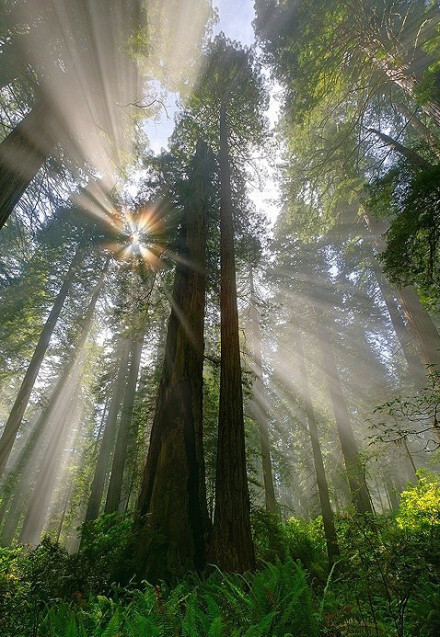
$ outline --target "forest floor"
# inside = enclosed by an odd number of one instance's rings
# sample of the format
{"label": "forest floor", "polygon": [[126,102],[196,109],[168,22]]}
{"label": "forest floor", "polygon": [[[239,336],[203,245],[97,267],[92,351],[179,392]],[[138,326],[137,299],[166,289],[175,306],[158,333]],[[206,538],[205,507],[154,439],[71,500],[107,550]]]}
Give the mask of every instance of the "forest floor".
{"label": "forest floor", "polygon": [[440,633],[440,494],[438,477],[426,474],[402,494],[398,512],[372,516],[349,513],[336,517],[340,559],[329,569],[321,518],[308,522],[292,518],[284,523],[276,516],[257,510],[253,516],[254,535],[259,567],[257,572],[243,575],[222,573],[215,566],[203,575],[190,574],[175,582],[121,586],[111,582],[112,566],[121,554],[131,523],[126,517],[102,516],[88,528],[80,552],[70,555],[47,535],[35,549],[22,546],[0,549],[0,634],[5,637],[136,637],[144,636],[231,637],[354,637],[358,636],[437,637]]}

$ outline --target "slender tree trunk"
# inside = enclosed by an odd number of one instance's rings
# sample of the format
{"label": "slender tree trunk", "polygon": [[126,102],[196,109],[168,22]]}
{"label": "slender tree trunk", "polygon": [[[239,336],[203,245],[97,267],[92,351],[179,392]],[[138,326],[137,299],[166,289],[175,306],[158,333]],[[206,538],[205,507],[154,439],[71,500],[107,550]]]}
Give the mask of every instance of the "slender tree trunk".
{"label": "slender tree trunk", "polygon": [[254,374],[254,379],[252,391],[253,395],[249,403],[249,409],[259,428],[262,462],[266,510],[273,513],[278,513],[279,511],[275,495],[270,449],[270,445],[267,418],[267,413],[264,402],[266,393],[263,382],[262,376],[263,372],[262,365],[261,336],[261,330],[257,307],[252,266],[250,266],[249,274],[252,336],[253,357],[252,364],[252,371]]}
{"label": "slender tree trunk", "polygon": [[221,323],[221,361],[216,486],[216,496],[214,518],[214,552],[220,568],[230,571],[241,572],[254,568],[255,562],[250,522],[250,505],[246,466],[245,439],[239,335],[234,246],[233,211],[228,140],[228,130],[226,106],[222,103],[220,117],[220,171],[221,193],[220,233],[221,284],[220,299]]}
{"label": "slender tree trunk", "polygon": [[395,105],[398,111],[406,118],[408,122],[413,128],[427,143],[434,154],[440,158],[440,138],[431,131],[421,120],[415,112],[412,112],[404,105],[400,103]]}
{"label": "slender tree trunk", "polygon": [[381,492],[381,486],[378,479],[376,473],[375,478],[375,480],[374,480],[376,491],[380,506],[381,510],[381,514],[385,512],[385,509]]}
{"label": "slender tree trunk", "polygon": [[177,261],[172,298],[172,308],[168,326],[164,360],[150,442],[137,508],[138,516],[138,528],[135,571],[140,576],[154,581],[162,577],[180,576],[189,570],[200,570],[205,566],[209,523],[206,504],[205,473],[202,440],[202,399],[206,270],[207,213],[205,197],[206,169],[206,145],[200,141],[197,146],[192,177],[190,181],[192,196],[185,206],[180,236],[179,260]]}
{"label": "slender tree trunk", "polygon": [[329,563],[333,564],[339,555],[339,551],[333,513],[331,506],[328,486],[316,421],[308,380],[301,335],[299,333],[296,339],[297,358],[298,368],[298,376],[300,380],[299,394],[304,405],[305,411],[307,416],[308,428],[312,447],[313,459],[316,475],[324,528]]}
{"label": "slender tree trunk", "polygon": [[21,385],[17,396],[7,421],[0,442],[0,476],[3,474],[26,409],[48,345],[66,298],[68,294],[76,272],[77,267],[82,257],[82,246],[80,245],[77,250],[47,319]]}
{"label": "slender tree trunk", "polygon": [[409,465],[411,468],[411,474],[412,472],[414,478],[418,479],[417,476],[417,468],[414,461],[413,455],[410,450],[408,446],[407,440],[404,437],[402,441],[405,450],[406,456],[408,460]]}
{"label": "slender tree trunk", "polygon": [[60,520],[57,529],[56,538],[56,542],[59,543],[60,541],[61,534],[70,501],[72,490],[73,484],[72,480],[69,484],[69,486],[64,498],[64,504]]}
{"label": "slender tree trunk", "polygon": [[[124,513],[131,509],[136,508],[138,496],[138,468],[140,455],[138,441],[138,427],[130,432],[130,437],[127,454],[130,459],[130,464],[127,471],[128,475],[124,485],[119,512]],[[165,356],[165,350],[167,333],[167,320],[163,321],[163,316],[157,329],[159,335],[154,354],[154,362],[152,366],[155,371],[154,376],[157,376],[157,372],[162,369]],[[153,386],[157,382],[152,379]]]}
{"label": "slender tree trunk", "polygon": [[383,470],[383,479],[387,495],[391,510],[396,511],[399,506],[399,498],[396,489],[394,485],[388,468],[386,466]]}
{"label": "slender tree trunk", "polygon": [[[74,405],[77,398],[84,354],[84,347],[91,327],[96,306],[104,281],[110,259],[108,259],[95,288],[83,320],[80,335],[62,376],[58,382],[51,398],[50,410],[46,410],[45,417],[46,421],[57,419],[57,428],[51,436],[40,467],[30,505],[26,513],[20,536],[21,542],[38,542],[44,525],[45,519],[55,485],[61,457],[64,446],[69,433],[70,419],[71,415],[69,411],[74,409]],[[70,390],[66,395],[66,386]]]}
{"label": "slender tree trunk", "polygon": [[124,392],[126,388],[126,380],[128,361],[130,352],[128,340],[124,338],[119,342],[117,361],[117,372],[116,377],[111,389],[112,393],[105,427],[100,445],[85,518],[86,521],[95,520],[98,516],[100,511],[104,490],[110,456],[114,445],[118,417]]}
{"label": "slender tree trunk", "polygon": [[414,381],[416,386],[423,387],[425,380],[425,369],[419,356],[415,346],[415,339],[402,318],[396,299],[395,292],[387,280],[375,258],[374,254],[371,254],[370,261],[370,266],[374,274],[382,296],[387,308],[390,319],[408,366],[409,372]]}
{"label": "slender tree trunk", "polygon": [[427,312],[423,307],[415,290],[412,286],[407,286],[396,291],[397,294],[411,329],[415,337],[420,353],[422,359],[427,366],[436,366],[436,370],[440,370],[440,336],[432,320]]}
{"label": "slender tree trunk", "polygon": [[143,342],[143,332],[138,337],[132,341],[130,356],[130,361],[127,382],[125,389],[120,421],[116,443],[113,458],[109,484],[104,512],[107,513],[117,512],[121,499],[124,470],[125,466],[132,418],[132,414],[136,393],[136,388],[140,364]]}
{"label": "slender tree trunk", "polygon": [[56,485],[60,467],[65,449],[66,441],[77,420],[79,411],[78,396],[83,356],[79,357],[70,378],[68,387],[63,393],[62,413],[58,411],[56,423],[56,428],[52,431],[48,446],[45,451],[38,471],[35,485],[32,491],[29,505],[27,509],[19,536],[19,543],[38,544],[45,526],[48,512]]}
{"label": "slender tree trunk", "polygon": [[[421,357],[424,362],[427,366],[435,366],[440,370],[440,337],[436,328],[431,318],[421,304],[416,291],[413,286],[404,286],[406,287],[396,289],[396,294],[403,309],[418,346]],[[364,208],[363,215],[368,227],[374,238],[379,252],[384,249],[385,243],[380,236],[384,234],[385,230],[384,222],[374,219]],[[405,155],[411,162],[415,166],[421,168],[428,168],[432,165],[418,156],[420,161],[416,161],[413,157],[409,156],[399,148],[399,152]],[[422,160],[425,165],[420,164]]]}
{"label": "slender tree trunk", "polygon": [[343,394],[342,386],[331,345],[330,336],[323,317],[319,326],[319,337],[322,353],[323,367],[329,390],[342,452],[347,473],[353,504],[360,513],[372,513],[370,498],[352,427],[350,417]]}
{"label": "slender tree trunk", "polygon": [[54,115],[46,102],[41,100],[24,118],[16,127],[0,144],[0,228],[4,225],[10,215],[32,180],[36,175],[48,157],[58,139],[57,124]]}
{"label": "slender tree trunk", "polygon": [[388,146],[409,160],[410,163],[422,169],[428,169],[432,166],[429,162],[420,155],[411,149],[403,145],[399,142],[388,135],[374,128],[369,128],[368,131],[374,134]]}
{"label": "slender tree trunk", "polygon": [[[435,365],[440,370],[440,336],[432,320],[427,312],[423,307],[413,286],[406,286],[402,288],[395,288],[395,293],[398,300],[401,305],[415,339],[421,358],[427,366]],[[381,236],[386,230],[385,225],[381,221],[374,219],[364,208],[363,216],[375,242],[377,248],[379,252],[383,251],[385,245]]]}

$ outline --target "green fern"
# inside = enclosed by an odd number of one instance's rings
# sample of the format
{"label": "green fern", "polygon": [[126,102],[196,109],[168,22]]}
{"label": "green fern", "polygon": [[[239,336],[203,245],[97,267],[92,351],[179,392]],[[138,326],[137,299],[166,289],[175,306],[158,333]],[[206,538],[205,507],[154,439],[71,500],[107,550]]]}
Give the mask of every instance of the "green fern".
{"label": "green fern", "polygon": [[299,564],[288,558],[284,563],[277,559],[275,563],[267,565],[265,569],[254,577],[253,584],[250,595],[253,602],[251,614],[257,626],[267,615],[274,614],[271,628],[272,634],[283,635],[289,632],[293,633],[297,637],[313,637],[318,634],[316,620],[313,607],[311,593],[309,589],[304,571]]}
{"label": "green fern", "polygon": [[93,637],[115,637],[119,632],[123,622],[123,618],[119,609],[116,609],[114,614],[103,631],[99,627],[94,633]]}
{"label": "green fern", "polygon": [[221,617],[217,616],[212,622],[208,633],[207,632],[207,637],[224,637],[225,634],[224,629],[224,625]]}
{"label": "green fern", "polygon": [[241,633],[243,637],[271,637],[275,634],[272,630],[272,624],[276,614],[275,610],[274,612],[270,613],[261,619],[258,624],[255,624],[249,627],[245,632]]}
{"label": "green fern", "polygon": [[152,616],[145,616],[135,610],[132,615],[125,617],[124,632],[128,637],[139,637],[141,634],[150,637],[165,637],[165,634],[160,626],[156,617]]}

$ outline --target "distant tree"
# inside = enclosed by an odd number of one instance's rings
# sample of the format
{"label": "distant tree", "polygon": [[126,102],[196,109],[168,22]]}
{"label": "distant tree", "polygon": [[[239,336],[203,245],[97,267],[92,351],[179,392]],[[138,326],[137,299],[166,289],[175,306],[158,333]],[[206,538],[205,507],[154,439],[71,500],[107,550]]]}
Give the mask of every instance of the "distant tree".
{"label": "distant tree", "polygon": [[302,343],[302,337],[299,333],[296,337],[298,372],[300,381],[299,392],[307,417],[308,429],[312,446],[313,460],[316,474],[319,496],[323,520],[324,531],[326,540],[327,552],[330,563],[334,563],[339,554],[339,549],[333,514],[330,501],[329,490],[325,470],[315,414],[313,407],[311,394],[307,376]]}
{"label": "distant tree", "polygon": [[[61,375],[51,393],[48,403],[39,418],[35,427],[35,434],[30,437],[34,446],[44,432],[49,421],[56,422],[55,434],[48,440],[36,478],[31,501],[25,516],[20,536],[23,542],[38,543],[53,490],[55,486],[55,480],[59,467],[62,452],[64,448],[69,430],[69,411],[72,407],[81,373],[81,368],[84,361],[84,347],[91,328],[97,301],[101,292],[110,261],[109,257],[105,263],[86,310],[81,328],[73,350],[70,355]],[[70,388],[66,394],[66,387]]]}
{"label": "distant tree", "polygon": [[77,248],[71,263],[56,297],[33,354],[7,421],[0,439],[0,477],[4,470],[25,412],[50,340],[64,303],[67,297],[82,258],[85,245],[81,243]]}
{"label": "distant tree", "polygon": [[279,512],[275,494],[269,435],[266,392],[263,380],[261,318],[259,314],[255,289],[253,268],[250,264],[249,275],[250,297],[251,325],[250,333],[251,339],[251,370],[255,377],[252,384],[252,395],[249,401],[249,410],[251,415],[255,420],[259,431],[266,510],[275,513]]}

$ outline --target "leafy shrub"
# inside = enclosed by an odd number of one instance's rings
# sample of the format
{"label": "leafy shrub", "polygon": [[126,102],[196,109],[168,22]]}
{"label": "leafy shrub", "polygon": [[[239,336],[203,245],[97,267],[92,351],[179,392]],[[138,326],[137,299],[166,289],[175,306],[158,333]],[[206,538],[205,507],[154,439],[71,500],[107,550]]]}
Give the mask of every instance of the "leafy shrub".
{"label": "leafy shrub", "polygon": [[322,518],[318,517],[309,522],[291,517],[284,524],[278,515],[262,510],[255,510],[253,514],[253,525],[254,539],[256,550],[257,562],[262,564],[289,557],[300,561],[303,567],[311,570],[314,575],[325,580],[327,554],[323,529]]}
{"label": "leafy shrub", "polygon": [[119,562],[128,542],[132,528],[132,517],[127,514],[123,515],[115,513],[101,515],[95,520],[85,522],[81,528],[81,546],[78,556],[81,562],[84,573],[84,578],[88,584],[88,590],[96,592],[108,589],[115,565]]}
{"label": "leafy shrub", "polygon": [[417,472],[418,478],[417,484],[408,489],[401,494],[401,502],[396,520],[401,529],[410,529],[414,531],[427,531],[432,532],[434,527],[440,526],[440,481],[435,475],[426,471],[420,470]]}
{"label": "leafy shrub", "polygon": [[38,547],[31,550],[25,547],[21,547],[9,549],[0,549],[0,634],[15,634],[10,631],[23,631],[17,634],[34,635],[39,614],[49,605],[55,604],[64,599],[72,598],[73,594],[80,588],[83,577],[82,570],[76,556],[70,556],[67,551],[46,536]]}
{"label": "leafy shrub", "polygon": [[[144,634],[153,637],[269,637],[275,636],[318,637],[318,626],[313,605],[311,592],[306,580],[306,575],[299,564],[288,558],[285,562],[277,561],[260,572],[245,578],[237,575],[227,575],[215,570],[206,580],[193,575],[182,580],[173,588],[153,586],[145,583],[145,589],[131,591],[114,589],[112,597],[95,595],[79,604],[56,601],[45,611],[40,612],[38,624],[38,634],[51,637],[137,637]],[[27,637],[32,633],[20,632],[10,632],[11,637]]]}
{"label": "leafy shrub", "polygon": [[[39,547],[31,551],[22,547],[0,550],[0,634],[15,637],[135,637],[142,635],[158,637],[315,637],[319,634],[329,637],[354,637],[364,635],[411,637],[417,634],[433,637],[440,633],[440,526],[438,522],[439,494],[437,477],[420,473],[419,483],[404,492],[398,514],[378,516],[345,515],[337,518],[338,539],[341,550],[341,560],[326,580],[324,576],[327,566],[324,535],[320,518],[308,523],[290,518],[284,525],[278,517],[256,512],[253,521],[260,568],[254,575],[225,574],[216,569],[202,577],[191,574],[171,585],[152,586],[144,581],[142,590],[111,585],[108,578],[112,561],[122,553],[130,528],[130,519],[105,516],[89,527],[80,552],[73,556],[46,538]],[[262,562],[269,555],[272,563]]]}

